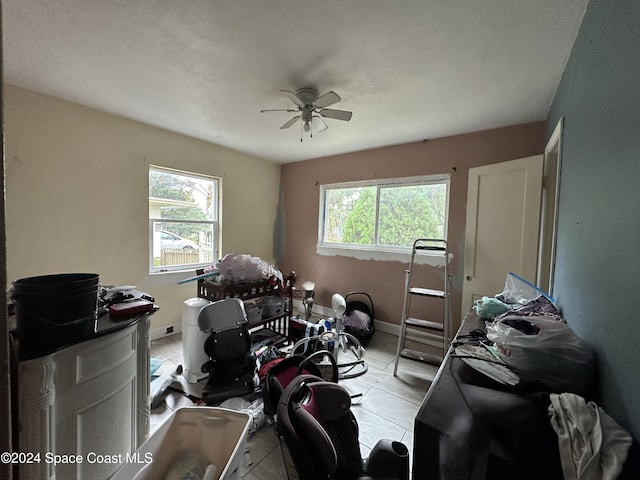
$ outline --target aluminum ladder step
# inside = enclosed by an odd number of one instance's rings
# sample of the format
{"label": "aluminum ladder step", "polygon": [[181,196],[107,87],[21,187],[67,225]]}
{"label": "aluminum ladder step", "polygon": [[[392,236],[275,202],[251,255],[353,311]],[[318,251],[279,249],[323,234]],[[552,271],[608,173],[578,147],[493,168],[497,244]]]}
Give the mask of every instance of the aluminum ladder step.
{"label": "aluminum ladder step", "polygon": [[440,356],[419,351],[411,349],[403,349],[400,354],[401,357],[406,358],[424,363],[433,365],[438,366],[442,363],[443,358]]}
{"label": "aluminum ladder step", "polygon": [[441,290],[432,289],[419,287],[409,287],[409,293],[415,295],[434,297],[442,298],[446,298],[446,293]]}
{"label": "aluminum ladder step", "polygon": [[406,326],[414,327],[424,329],[434,330],[444,332],[444,324],[440,322],[435,322],[433,321],[414,318],[407,318],[405,321]]}

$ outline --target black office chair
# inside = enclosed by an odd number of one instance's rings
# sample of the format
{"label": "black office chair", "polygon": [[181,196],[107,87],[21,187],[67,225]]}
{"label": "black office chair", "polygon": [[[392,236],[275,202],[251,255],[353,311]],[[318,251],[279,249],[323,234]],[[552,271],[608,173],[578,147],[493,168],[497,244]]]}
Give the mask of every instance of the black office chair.
{"label": "black office chair", "polygon": [[209,379],[202,392],[202,400],[208,404],[216,404],[232,397],[239,397],[254,393],[258,383],[257,366],[255,357],[251,350],[251,337],[246,327],[247,319],[243,302],[236,298],[229,298],[209,304],[202,309],[198,317],[198,326],[201,331],[210,333],[204,344],[204,350],[210,359],[202,369],[209,372]]}
{"label": "black office chair", "polygon": [[284,390],[277,407],[277,432],[284,440],[293,460],[300,480],[409,480],[409,453],[407,447],[400,442],[388,440],[379,440],[367,458],[361,458],[358,423],[350,409],[351,401],[349,392],[340,385],[312,375],[299,375]]}

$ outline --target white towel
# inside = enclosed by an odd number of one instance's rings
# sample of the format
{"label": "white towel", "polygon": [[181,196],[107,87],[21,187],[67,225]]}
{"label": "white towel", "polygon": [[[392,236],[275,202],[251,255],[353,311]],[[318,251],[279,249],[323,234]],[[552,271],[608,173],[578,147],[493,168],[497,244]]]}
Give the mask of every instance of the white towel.
{"label": "white towel", "polygon": [[621,472],[627,457],[628,450],[632,442],[632,436],[621,427],[601,408],[592,402],[587,402],[580,396],[570,393],[550,394],[551,402],[549,409],[552,426],[558,436],[560,455],[565,480],[615,480]]}

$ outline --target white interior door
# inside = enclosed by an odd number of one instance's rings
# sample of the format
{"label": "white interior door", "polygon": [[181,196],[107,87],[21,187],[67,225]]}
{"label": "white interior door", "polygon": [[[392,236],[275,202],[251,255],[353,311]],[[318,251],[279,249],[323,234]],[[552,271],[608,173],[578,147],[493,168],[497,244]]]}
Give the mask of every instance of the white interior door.
{"label": "white interior door", "polygon": [[529,157],[470,169],[469,173],[464,264],[464,276],[462,298],[462,316],[467,313],[475,300],[484,296],[494,296],[502,291],[508,271],[514,272],[534,284],[536,279],[543,168],[543,155]]}

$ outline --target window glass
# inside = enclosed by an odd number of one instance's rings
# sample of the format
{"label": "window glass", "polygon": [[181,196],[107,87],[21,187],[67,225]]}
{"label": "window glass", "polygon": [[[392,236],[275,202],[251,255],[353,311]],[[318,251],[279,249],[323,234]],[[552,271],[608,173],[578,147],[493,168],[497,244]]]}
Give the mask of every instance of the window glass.
{"label": "window glass", "polygon": [[322,211],[319,240],[320,246],[342,246],[348,248],[360,247],[374,249],[410,250],[415,238],[446,239],[449,180],[447,176],[384,180],[321,186],[320,199]]}
{"label": "window glass", "polygon": [[431,184],[388,187],[380,188],[378,244],[382,246],[405,247],[411,247],[416,238],[424,238],[445,239],[446,209],[446,185],[442,183]]}
{"label": "window glass", "polygon": [[219,226],[218,222],[220,211],[219,192],[221,179],[155,167],[150,167],[149,174],[150,266],[150,272],[155,273],[167,271],[191,269],[212,264],[217,259],[219,251]]}
{"label": "window glass", "polygon": [[346,243],[362,245],[374,245],[375,203],[375,197],[376,191],[375,187],[358,187],[356,188],[335,188],[327,189],[325,198],[326,206],[326,215],[324,241],[328,243]]}

